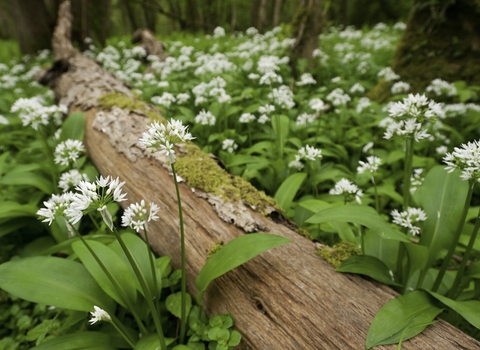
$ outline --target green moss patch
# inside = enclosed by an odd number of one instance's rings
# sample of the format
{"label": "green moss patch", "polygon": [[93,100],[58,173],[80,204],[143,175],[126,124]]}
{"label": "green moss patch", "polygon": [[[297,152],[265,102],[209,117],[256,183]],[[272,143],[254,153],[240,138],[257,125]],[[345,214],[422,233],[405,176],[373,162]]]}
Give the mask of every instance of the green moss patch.
{"label": "green moss patch", "polygon": [[336,268],[344,261],[349,257],[353,255],[360,255],[361,251],[353,244],[349,242],[344,241],[337,244],[332,247],[326,246],[322,246],[318,251],[317,249],[316,254],[320,256],[328,262],[328,263]]}

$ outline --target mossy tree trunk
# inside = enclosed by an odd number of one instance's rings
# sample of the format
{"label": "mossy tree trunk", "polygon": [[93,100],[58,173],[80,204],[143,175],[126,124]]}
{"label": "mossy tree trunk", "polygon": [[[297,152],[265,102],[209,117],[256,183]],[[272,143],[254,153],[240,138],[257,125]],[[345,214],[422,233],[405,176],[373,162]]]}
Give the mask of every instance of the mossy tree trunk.
{"label": "mossy tree trunk", "polygon": [[440,78],[450,82],[458,80],[463,80],[470,84],[480,84],[480,0],[439,0],[435,1],[427,0],[415,0],[409,16],[406,29],[396,51],[392,67],[395,72],[400,75],[402,80],[410,83],[412,92],[422,92],[433,79]]}

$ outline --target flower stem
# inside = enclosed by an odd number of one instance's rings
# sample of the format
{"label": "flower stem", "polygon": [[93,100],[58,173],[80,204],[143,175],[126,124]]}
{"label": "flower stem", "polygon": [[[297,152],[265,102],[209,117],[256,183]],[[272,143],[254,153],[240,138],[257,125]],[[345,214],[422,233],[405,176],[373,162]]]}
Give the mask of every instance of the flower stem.
{"label": "flower stem", "polygon": [[373,175],[372,174],[371,181],[374,186],[375,204],[376,210],[379,214],[380,212],[380,210],[379,199],[377,186]]}
{"label": "flower stem", "polygon": [[55,165],[53,157],[53,152],[48,144],[47,137],[44,129],[40,128],[38,133],[39,137],[39,139],[43,147],[47,162],[50,172],[52,180],[53,188],[53,193],[58,193],[58,181],[59,179],[56,165]]}
{"label": "flower stem", "polygon": [[153,255],[150,248],[150,244],[149,241],[147,228],[145,224],[144,223],[143,227],[145,235],[145,239],[147,250],[147,254],[149,258],[152,276],[153,282],[153,291],[155,302],[155,304],[158,311],[159,309],[159,291],[157,279],[156,269]]}
{"label": "flower stem", "polygon": [[452,287],[449,292],[447,296],[453,299],[456,298],[461,290],[459,290],[461,280],[463,276],[465,268],[466,268],[466,264],[470,256],[475,241],[477,237],[480,226],[480,210],[479,210],[473,231],[470,238],[469,242],[463,257],[458,270]]}
{"label": "flower stem", "polygon": [[111,323],[118,332],[127,342],[132,348],[135,348],[135,341],[132,339],[131,338],[121,322],[114,317],[115,316],[110,316],[111,318]]}
{"label": "flower stem", "polygon": [[[97,263],[103,271],[109,280],[117,291],[127,307],[132,314],[139,328],[141,333],[145,335],[149,333],[148,332],[136,311],[136,308],[131,304],[129,299],[105,266],[98,256],[93,250],[84,238],[77,232],[76,232],[76,236],[78,236]],[[73,225],[72,228],[76,231]]]}
{"label": "flower stem", "polygon": [[181,306],[180,329],[180,344],[184,343],[186,331],[186,264],[185,241],[183,215],[180,194],[174,165],[172,162],[171,167],[172,171],[174,180],[178,206],[179,214],[180,227],[181,241],[181,270],[182,274],[181,281]]}
{"label": "flower stem", "polygon": [[473,193],[475,182],[474,180],[469,180],[469,188],[464,205],[463,209],[458,226],[453,239],[449,247],[447,254],[444,259],[440,270],[433,285],[432,291],[436,293],[444,276],[451,259],[454,253],[464,226],[465,221],[468,211]]}
{"label": "flower stem", "polygon": [[160,344],[161,350],[166,350],[167,348],[163,331],[158,311],[153,302],[153,298],[144,277],[135,260],[131,254],[121,236],[114,226],[112,231],[115,235],[120,245],[133,269],[136,275],[142,289],[144,293],[148,306],[150,309],[154,322]]}
{"label": "flower stem", "polygon": [[407,211],[410,204],[410,195],[411,179],[413,159],[413,147],[414,139],[411,137],[406,139],[406,151],[405,160],[404,177],[403,200],[403,211]]}

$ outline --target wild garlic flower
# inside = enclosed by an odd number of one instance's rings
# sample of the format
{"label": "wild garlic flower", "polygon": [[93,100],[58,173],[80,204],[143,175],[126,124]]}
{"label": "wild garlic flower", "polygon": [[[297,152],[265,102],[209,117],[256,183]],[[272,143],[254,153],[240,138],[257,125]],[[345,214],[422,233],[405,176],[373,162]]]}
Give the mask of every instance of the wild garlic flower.
{"label": "wild garlic flower", "polygon": [[298,153],[295,155],[295,159],[289,163],[289,167],[294,168],[298,170],[302,170],[304,167],[304,165],[302,161],[315,161],[316,159],[320,159],[324,156],[322,156],[322,151],[311,146],[307,145],[299,149]]}
{"label": "wild garlic flower", "polygon": [[313,98],[313,99],[309,101],[309,104],[310,108],[317,112],[321,112],[321,111],[325,110],[325,103],[319,98]]}
{"label": "wild garlic flower", "polygon": [[218,26],[214,29],[213,33],[213,37],[216,38],[220,38],[225,36],[226,34],[225,29],[219,26]]}
{"label": "wild garlic flower", "polygon": [[428,127],[436,122],[437,118],[445,118],[445,113],[441,105],[429,99],[424,95],[414,94],[410,94],[400,102],[390,103],[388,108],[389,116],[380,122],[380,126],[387,127],[383,138],[389,139],[396,135],[406,137],[412,137],[417,141],[427,138],[431,136],[427,131]]}
{"label": "wild garlic flower", "polygon": [[158,105],[162,106],[167,107],[167,108],[171,106],[171,104],[176,102],[176,100],[175,96],[167,92],[165,92],[160,96],[155,96],[151,98],[151,102]]}
{"label": "wild garlic flower", "polygon": [[233,153],[238,147],[238,146],[233,139],[225,139],[222,143],[222,150],[226,150],[229,153]]}
{"label": "wild garlic flower", "polygon": [[391,88],[391,94],[395,95],[396,94],[402,94],[407,93],[410,89],[410,84],[407,83],[402,81],[401,81],[394,83]]}
{"label": "wild garlic flower", "polygon": [[333,105],[338,107],[340,106],[344,106],[349,102],[351,101],[351,97],[347,94],[340,88],[336,88],[331,92],[327,95],[326,100],[330,101]]}
{"label": "wild garlic flower", "polygon": [[460,169],[462,173],[461,178],[465,180],[475,179],[480,182],[480,141],[473,141],[466,144],[462,144],[461,147],[455,147],[453,153],[447,153],[443,159],[443,161],[448,165],[445,169],[450,173],[456,169]]}
{"label": "wild garlic flower", "polygon": [[411,177],[410,178],[411,185],[410,188],[410,193],[413,194],[423,183],[425,179],[422,176],[424,168],[417,168],[413,170],[413,173]]}
{"label": "wild garlic flower", "polygon": [[366,162],[362,161],[359,161],[359,165],[357,168],[357,173],[362,174],[366,172],[373,174],[377,172],[379,167],[382,163],[382,161],[379,157],[373,156],[368,156]]}
{"label": "wild garlic flower", "polygon": [[376,75],[380,78],[384,78],[385,81],[389,82],[397,80],[401,77],[395,73],[390,67],[387,67],[383,69]]}
{"label": "wild garlic flower", "polygon": [[356,110],[357,113],[361,113],[367,108],[371,106],[371,102],[369,98],[367,97],[361,97],[358,101],[357,103]]}
{"label": "wild garlic flower", "polygon": [[51,198],[47,201],[44,201],[43,203],[45,207],[38,210],[36,214],[43,219],[42,222],[47,222],[50,226],[57,216],[62,216],[67,208],[69,207],[73,199],[74,194],[71,192],[66,192],[60,195],[53,194]]}
{"label": "wild garlic flower", "polygon": [[268,98],[270,98],[274,104],[278,106],[283,109],[290,109],[294,107],[295,103],[293,99],[293,93],[288,86],[284,85],[283,85],[278,88],[276,88],[272,89],[272,92],[268,94]]}
{"label": "wild garlic flower", "polygon": [[54,159],[55,163],[61,165],[68,166],[75,163],[80,156],[85,153],[85,149],[82,142],[78,140],[68,139],[62,142],[56,146],[55,151],[55,155]]}
{"label": "wild garlic flower", "polygon": [[172,119],[171,121],[167,122],[167,125],[161,124],[156,121],[149,126],[148,130],[143,133],[139,141],[140,145],[146,148],[150,148],[152,153],[159,152],[167,155],[172,165],[175,161],[175,152],[174,145],[177,143],[192,141],[194,138],[188,131],[188,127],[183,125],[181,121]]}
{"label": "wild garlic flower", "polygon": [[247,124],[249,123],[255,120],[256,120],[256,118],[253,114],[249,113],[244,113],[240,116],[239,121],[241,123]]}
{"label": "wild garlic flower", "polygon": [[316,81],[310,73],[303,73],[300,78],[300,80],[296,82],[296,86],[315,85],[316,83]]}
{"label": "wild garlic flower", "polygon": [[160,209],[155,203],[151,202],[147,207],[144,200],[139,203],[134,203],[130,204],[130,206],[126,208],[122,217],[122,226],[127,227],[127,226],[133,229],[138,233],[146,227],[148,222],[152,221],[156,221],[159,217],[156,215]]}
{"label": "wild garlic flower", "polygon": [[4,125],[8,125],[9,124],[9,120],[5,117],[2,115],[0,115],[0,124]]}
{"label": "wild garlic flower", "polygon": [[211,126],[215,125],[216,121],[216,117],[209,111],[202,110],[195,118],[195,123],[203,125],[211,125]]}
{"label": "wild garlic flower", "polygon": [[397,224],[408,229],[409,232],[413,235],[419,235],[421,231],[419,227],[412,225],[417,222],[424,221],[427,219],[426,213],[422,209],[409,207],[406,211],[399,212],[398,210],[394,210],[390,213],[393,219],[393,223]]}
{"label": "wild garlic flower", "polygon": [[361,197],[363,196],[363,192],[354,184],[348,180],[344,178],[343,178],[337,182],[334,187],[335,188],[330,189],[329,194],[334,195],[343,195],[345,198],[347,201],[350,196],[354,196],[357,203],[361,204]]}
{"label": "wild garlic flower", "polygon": [[258,112],[261,114],[265,114],[269,115],[269,114],[274,112],[275,110],[275,106],[270,104],[266,104],[268,105],[261,106],[258,108]]}
{"label": "wild garlic flower", "polygon": [[60,188],[65,192],[76,187],[80,182],[81,181],[89,181],[89,179],[87,175],[83,173],[80,173],[77,169],[73,169],[71,170],[63,173],[60,178],[58,186]]}
{"label": "wild garlic flower", "polygon": [[269,115],[263,114],[258,118],[257,122],[260,124],[265,124],[271,120],[270,117],[267,116]]}
{"label": "wild garlic flower", "polygon": [[448,151],[448,147],[444,145],[441,146],[437,147],[436,148],[436,153],[439,155],[446,155],[446,154]]}
{"label": "wild garlic flower", "polygon": [[260,77],[259,85],[270,85],[274,83],[282,83],[283,81],[282,77],[274,72],[275,71],[267,71],[265,74]]}
{"label": "wild garlic flower", "polygon": [[92,317],[89,321],[90,323],[90,325],[92,325],[100,321],[102,321],[111,322],[111,318],[109,314],[104,310],[97,306],[94,306],[94,312],[90,312]]}
{"label": "wild garlic flower", "polygon": [[118,176],[115,180],[109,176],[105,177],[101,176],[95,182],[81,181],[75,188],[77,192],[74,195],[70,206],[65,210],[65,214],[71,224],[75,224],[87,213],[94,210],[100,211],[107,224],[110,224],[105,219],[105,215],[109,216],[106,211],[106,206],[111,203],[124,201],[126,194],[122,192],[122,187],[126,182],[120,182]]}
{"label": "wild garlic flower", "polygon": [[431,93],[437,96],[455,96],[457,93],[456,87],[452,84],[444,80],[440,79],[435,79],[427,86],[426,91],[427,93]]}
{"label": "wild garlic flower", "polygon": [[299,126],[306,126],[312,123],[316,120],[317,116],[315,114],[311,114],[303,113],[299,115],[296,120],[296,125]]}
{"label": "wild garlic flower", "polygon": [[365,92],[365,88],[359,83],[355,83],[350,89],[349,92],[352,94],[358,93],[362,93]]}
{"label": "wild garlic flower", "polygon": [[176,97],[177,103],[181,105],[188,101],[190,99],[190,95],[186,93],[179,93]]}
{"label": "wild garlic flower", "polygon": [[35,97],[33,98],[20,98],[13,104],[10,111],[13,113],[18,113],[19,117],[22,121],[22,126],[31,126],[34,130],[38,130],[41,125],[48,125],[51,119],[57,125],[61,125],[63,114],[67,112],[67,107],[63,105],[55,106],[44,106],[44,100],[40,97]]}

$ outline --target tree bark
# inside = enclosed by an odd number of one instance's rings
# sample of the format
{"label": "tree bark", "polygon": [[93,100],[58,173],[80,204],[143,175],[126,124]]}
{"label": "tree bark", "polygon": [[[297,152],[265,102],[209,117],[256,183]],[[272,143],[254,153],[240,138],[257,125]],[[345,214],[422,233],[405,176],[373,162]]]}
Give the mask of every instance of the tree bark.
{"label": "tree bark", "polygon": [[237,18],[237,2],[236,0],[232,0],[231,11],[231,32],[234,33],[236,28]]}
{"label": "tree bark", "polygon": [[[243,334],[241,349],[275,350],[322,349],[362,349],[370,322],[377,311],[396,294],[388,288],[356,276],[336,273],[332,267],[314,254],[314,244],[282,224],[260,214],[240,199],[230,201],[227,191],[223,192],[227,197],[203,191],[200,187],[193,188],[193,179],[186,175],[180,189],[184,212],[186,238],[188,290],[196,294],[195,279],[206,260],[207,251],[219,240],[226,242],[247,232],[269,232],[290,238],[292,243],[271,250],[216,280],[208,289],[204,299],[207,312],[211,315],[228,312],[234,315],[237,329]],[[54,39],[55,58],[68,64],[69,69],[52,81],[51,85],[62,103],[72,110],[83,109],[86,115],[85,143],[90,157],[103,175],[119,176],[126,184],[124,188],[128,194],[129,201],[135,202],[143,199],[161,204],[162,220],[149,224],[151,234],[150,241],[154,250],[161,255],[171,255],[173,267],[180,267],[179,229],[176,196],[166,157],[141,149],[137,141],[151,120],[145,115],[155,112],[154,108],[146,104],[136,106],[135,110],[114,106],[107,108],[101,97],[104,93],[114,92],[125,95],[127,99],[134,99],[133,95],[123,84],[92,61],[80,55],[72,46],[68,39],[69,24],[59,22]],[[443,321],[439,321],[425,330],[421,335],[403,343],[402,349],[480,349],[480,344]],[[224,171],[194,145],[186,144],[178,148],[177,166],[184,164],[202,175],[206,166],[218,176],[225,176]],[[257,194],[240,179],[227,176],[235,185]],[[60,11],[67,12],[69,1],[67,0]],[[376,349],[395,349],[397,346],[381,346]],[[275,212],[268,211],[273,218]]]}
{"label": "tree bark", "polygon": [[154,0],[144,0],[142,4],[146,23],[146,28],[150,30],[153,33],[155,33],[156,21],[156,1]]}
{"label": "tree bark", "polygon": [[282,0],[275,0],[274,3],[273,17],[272,21],[273,27],[279,26],[278,25],[280,21],[280,17],[282,4]]}
{"label": "tree bark", "polygon": [[464,79],[468,84],[480,85],[480,2],[476,0],[459,0],[455,1],[443,0],[433,3],[427,0],[416,0],[410,14],[404,34],[397,48],[392,68],[402,79],[410,84],[412,92],[423,92],[426,86],[435,78],[440,78],[451,82]]}
{"label": "tree bark", "polygon": [[17,39],[19,44],[20,50],[22,54],[33,54],[40,50],[51,48],[51,40],[54,24],[53,18],[49,16],[46,6],[42,0],[8,0],[10,17],[14,19],[14,25]]}
{"label": "tree bark", "polygon": [[260,5],[257,10],[258,12],[256,27],[260,32],[263,31],[266,26],[266,14],[267,0],[261,0],[260,3]]}

